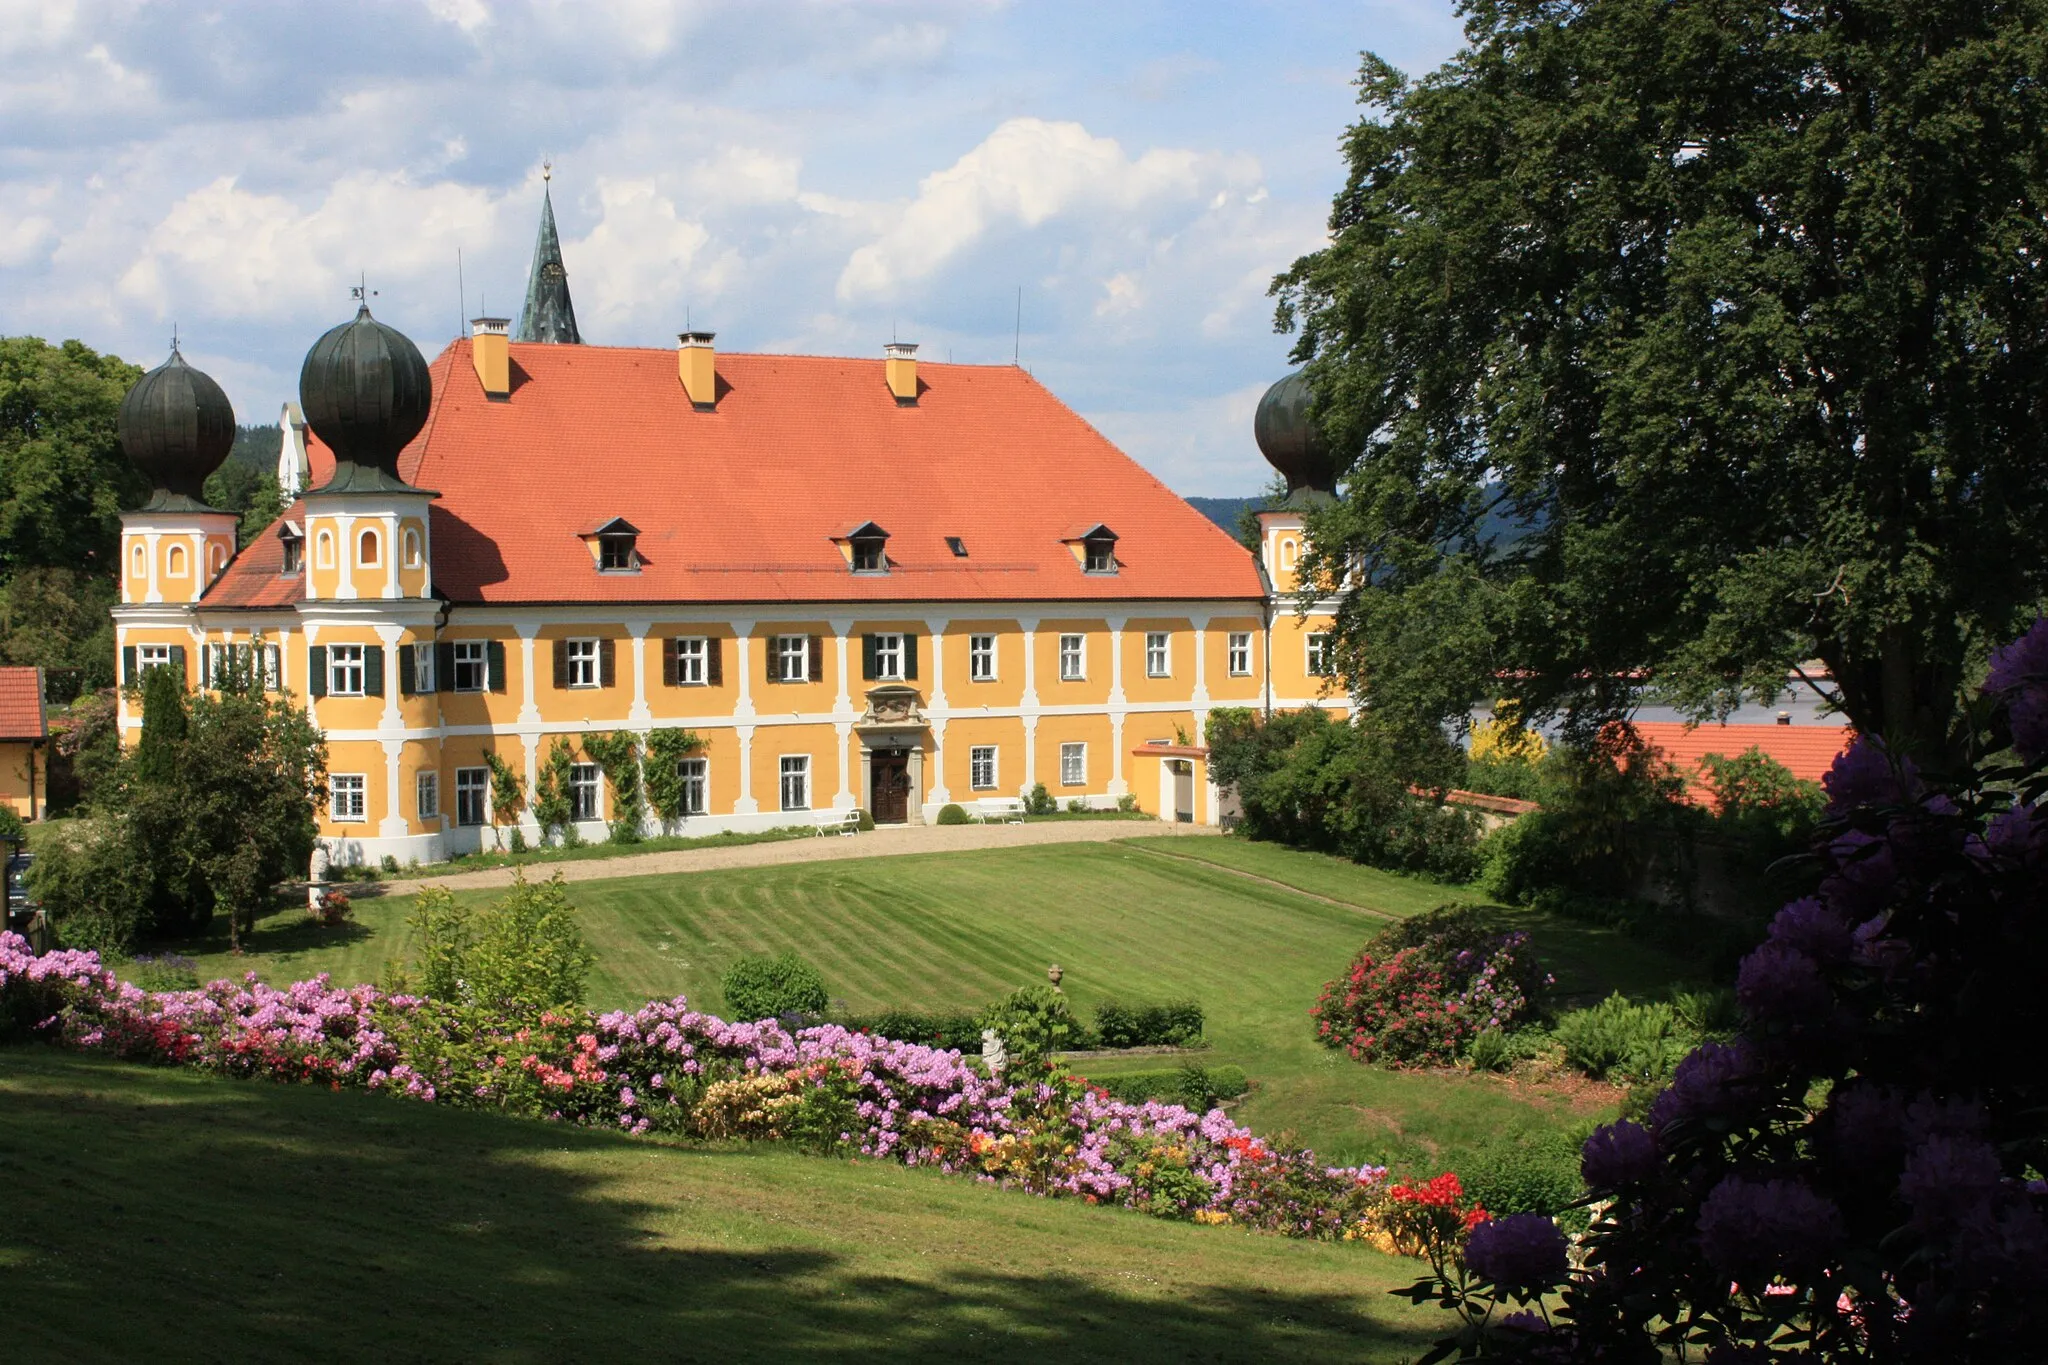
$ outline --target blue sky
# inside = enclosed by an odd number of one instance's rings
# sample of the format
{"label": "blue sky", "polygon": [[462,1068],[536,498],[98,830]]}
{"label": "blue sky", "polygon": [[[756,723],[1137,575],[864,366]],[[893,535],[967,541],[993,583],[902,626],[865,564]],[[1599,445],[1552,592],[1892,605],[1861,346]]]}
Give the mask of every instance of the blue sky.
{"label": "blue sky", "polygon": [[685,323],[716,329],[722,349],[876,355],[893,333],[935,359],[1008,363],[1019,285],[1023,289],[1022,363],[1183,494],[1251,494],[1268,478],[1249,436],[1256,396],[1288,367],[1264,291],[1272,274],[1322,241],[1361,48],[1418,73],[1448,58],[1460,33],[1448,0],[1202,4],[641,0],[585,4],[453,0],[345,5],[0,2],[0,332],[76,338],[147,365],[161,360],[175,323],[189,358],[221,379],[245,422],[273,421],[312,338],[350,312],[348,286],[367,274],[377,312],[434,354],[458,328],[457,249],[470,313],[514,309],[533,245],[544,155],[554,158],[554,198],[581,329],[594,344],[669,345]]}

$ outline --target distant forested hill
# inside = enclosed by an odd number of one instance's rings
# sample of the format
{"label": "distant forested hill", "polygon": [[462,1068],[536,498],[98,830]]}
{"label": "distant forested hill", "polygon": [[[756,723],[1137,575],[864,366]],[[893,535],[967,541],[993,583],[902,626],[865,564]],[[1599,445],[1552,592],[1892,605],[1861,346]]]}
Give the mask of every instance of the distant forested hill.
{"label": "distant forested hill", "polygon": [[1237,498],[1188,497],[1184,500],[1234,537],[1238,535],[1238,521],[1245,510],[1261,506],[1265,500],[1262,496]]}
{"label": "distant forested hill", "polygon": [[238,426],[236,438],[229,456],[229,460],[275,471],[281,444],[281,428],[275,424],[251,426]]}

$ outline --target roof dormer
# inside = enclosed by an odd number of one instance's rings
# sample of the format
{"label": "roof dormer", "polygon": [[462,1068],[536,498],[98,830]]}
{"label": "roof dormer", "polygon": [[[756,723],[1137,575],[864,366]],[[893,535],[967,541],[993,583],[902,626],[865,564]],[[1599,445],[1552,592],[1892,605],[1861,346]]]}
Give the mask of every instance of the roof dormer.
{"label": "roof dormer", "polygon": [[638,529],[622,517],[615,517],[604,523],[579,534],[589,548],[598,571],[602,573],[638,573],[642,562],[637,549]]}
{"label": "roof dormer", "polygon": [[1115,575],[1119,567],[1115,552],[1118,535],[1105,524],[1096,523],[1073,527],[1060,538],[1069,548],[1084,571],[1090,574]]}
{"label": "roof dormer", "polygon": [[833,540],[840,548],[852,572],[860,574],[886,574],[889,566],[886,548],[889,533],[873,521],[866,521],[833,536]]}
{"label": "roof dormer", "polygon": [[287,576],[299,574],[303,566],[305,537],[303,528],[299,523],[289,520],[282,520],[278,526],[277,533],[281,546],[281,562],[280,573]]}

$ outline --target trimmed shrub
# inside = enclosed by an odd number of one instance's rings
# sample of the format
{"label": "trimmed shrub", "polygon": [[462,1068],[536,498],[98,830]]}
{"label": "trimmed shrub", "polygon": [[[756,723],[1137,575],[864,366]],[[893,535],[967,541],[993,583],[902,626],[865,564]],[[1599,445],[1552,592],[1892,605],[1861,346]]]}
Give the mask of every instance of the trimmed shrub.
{"label": "trimmed shrub", "polygon": [[1238,1098],[1249,1092],[1250,1084],[1242,1068],[1232,1065],[1211,1068],[1189,1065],[1177,1068],[1138,1071],[1087,1080],[1087,1084],[1125,1103],[1140,1104],[1150,1101],[1181,1103],[1199,1112],[1213,1107],[1218,1101]]}
{"label": "trimmed shrub", "polygon": [[721,989],[733,1018],[747,1021],[819,1014],[827,1007],[828,999],[824,982],[815,968],[792,951],[780,955],[744,954],[729,966],[721,978]]}
{"label": "trimmed shrub", "polygon": [[942,826],[961,826],[971,823],[969,815],[961,805],[954,803],[949,803],[941,808],[936,817],[935,824]]}
{"label": "trimmed shrub", "polygon": [[1057,809],[1057,802],[1051,795],[1043,782],[1034,785],[1025,800],[1026,813],[1032,815],[1047,815],[1055,813]]}
{"label": "trimmed shrub", "polygon": [[993,1028],[1001,1037],[1013,1063],[1039,1060],[1053,1053],[1081,1046],[1087,1035],[1074,1016],[1065,994],[1047,983],[1022,987],[983,1011],[977,1020],[980,1028]]}
{"label": "trimmed shrub", "polygon": [[1128,1048],[1146,1046],[1189,1046],[1199,1043],[1203,1034],[1204,1013],[1200,1004],[1191,1000],[1150,1005],[1128,1006],[1111,999],[1099,1003],[1096,1012],[1096,1033],[1098,1046],[1105,1048]]}
{"label": "trimmed shrub", "polygon": [[857,827],[861,832],[872,832],[875,828],[875,822],[871,811],[865,808],[859,808]]}
{"label": "trimmed shrub", "polygon": [[943,1049],[953,1049],[969,1055],[979,1055],[982,1045],[979,1015],[971,1011],[937,1012],[894,1009],[870,1014],[844,1014],[835,1020],[848,1030]]}

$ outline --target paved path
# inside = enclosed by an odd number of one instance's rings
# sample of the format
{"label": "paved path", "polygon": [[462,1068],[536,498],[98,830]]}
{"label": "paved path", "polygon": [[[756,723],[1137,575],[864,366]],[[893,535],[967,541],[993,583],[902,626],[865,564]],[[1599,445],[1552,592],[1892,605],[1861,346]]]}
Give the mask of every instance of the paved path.
{"label": "paved path", "polygon": [[[711,847],[525,865],[529,879],[545,879],[559,870],[565,881],[577,882],[646,875],[683,873],[884,856],[950,852],[1076,842],[1103,842],[1133,837],[1164,836],[1197,837],[1216,834],[1214,827],[1133,820],[1076,820],[1006,825],[928,826],[884,828],[850,837],[831,835],[721,848]],[[383,882],[375,895],[408,896],[428,885],[457,890],[510,886],[514,868],[499,867],[437,877]],[[351,885],[352,895],[368,891]]]}

